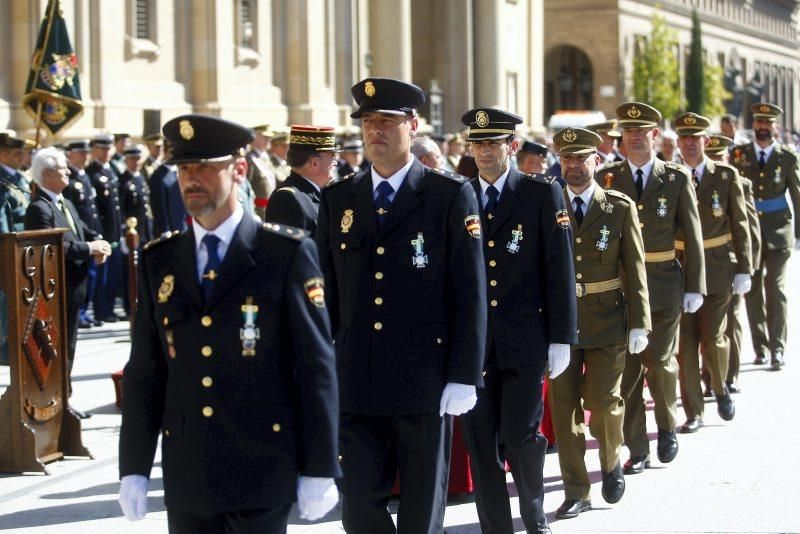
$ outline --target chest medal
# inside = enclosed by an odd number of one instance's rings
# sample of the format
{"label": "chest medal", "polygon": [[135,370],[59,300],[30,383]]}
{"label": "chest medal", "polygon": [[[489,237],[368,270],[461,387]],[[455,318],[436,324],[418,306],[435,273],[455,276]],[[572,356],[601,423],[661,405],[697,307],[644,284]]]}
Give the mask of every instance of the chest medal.
{"label": "chest medal", "polygon": [[522,225],[518,224],[516,229],[511,231],[512,239],[507,243],[506,248],[510,254],[517,254],[520,249],[520,241],[524,240]]}
{"label": "chest medal", "polygon": [[259,308],[258,306],[253,304],[253,296],[247,296],[245,303],[240,307],[243,314],[244,326],[240,330],[240,338],[242,342],[242,356],[247,357],[255,356],[256,352],[256,341],[260,339],[260,330],[255,324]]}
{"label": "chest medal", "polygon": [[411,244],[414,250],[414,254],[412,256],[412,265],[417,268],[425,268],[428,264],[428,258],[424,251],[424,238],[422,233],[418,231],[416,239],[411,240]]}
{"label": "chest medal", "polygon": [[715,218],[719,218],[723,216],[723,210],[720,203],[720,198],[718,192],[715,190],[712,195],[712,205],[711,203],[712,210],[712,214]]}
{"label": "chest medal", "polygon": [[596,243],[596,248],[602,252],[603,251],[607,250],[609,241],[610,231],[607,226],[608,225],[603,225],[600,231],[600,239]]}
{"label": "chest medal", "polygon": [[666,217],[668,209],[667,205],[667,201],[666,197],[662,196],[658,198],[659,205],[656,211],[658,216],[662,218]]}

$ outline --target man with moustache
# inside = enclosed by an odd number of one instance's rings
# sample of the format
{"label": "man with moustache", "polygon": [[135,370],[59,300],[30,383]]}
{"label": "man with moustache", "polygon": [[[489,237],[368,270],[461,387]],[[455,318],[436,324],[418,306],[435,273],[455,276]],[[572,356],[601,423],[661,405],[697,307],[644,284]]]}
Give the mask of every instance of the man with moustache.
{"label": "man with moustache", "polygon": [[[367,78],[354,85],[351,91],[358,106],[351,118],[361,119],[362,135],[371,167],[351,177],[332,181],[323,189],[316,238],[325,277],[336,350],[342,404],[341,431],[344,506],[342,521],[347,534],[440,533],[443,527],[447,473],[444,453],[450,446],[447,430],[451,415],[459,415],[471,409],[476,403],[476,385],[480,383],[486,331],[486,293],[481,238],[481,223],[474,191],[461,177],[445,171],[426,168],[411,155],[410,142],[418,127],[416,111],[426,100],[422,90],[411,84],[389,78]],[[400,505],[396,527],[387,508],[398,469],[401,483]]]}
{"label": "man with moustache", "polygon": [[[675,431],[677,420],[677,365],[678,329],[682,311],[693,314],[701,307],[706,289],[701,229],[694,190],[687,172],[682,166],[662,161],[654,157],[654,145],[659,133],[660,112],[646,103],[628,102],[618,106],[616,112],[627,154],[627,160],[600,167],[595,178],[605,190],[614,189],[625,194],[636,202],[644,245],[652,331],[647,348],[636,357],[626,358],[621,387],[625,408],[623,431],[630,458],[623,466],[624,474],[637,474],[650,467],[650,459],[643,388],[645,378],[654,403],[655,418],[658,429],[657,456],[662,463],[672,462],[678,453],[678,443]],[[685,264],[676,262],[675,242],[679,235],[683,235]]]}
{"label": "man with moustache", "polygon": [[169,532],[175,534],[234,532],[252,534],[285,532],[292,503],[296,500],[301,518],[314,520],[326,514],[339,500],[333,478],[342,476],[337,461],[338,394],[323,283],[314,243],[295,229],[263,224],[246,214],[238,199],[238,185],[247,179],[244,148],[253,137],[250,129],[220,118],[193,114],[176,117],[163,126],[164,135],[174,146],[170,162],[177,165],[182,197],[193,220],[189,231],[152,242],[141,255],[138,305],[130,359],[124,370],[122,419],[119,458],[121,508],[129,520],[141,520],[147,512],[147,490],[159,434],[161,438],[164,491]]}
{"label": "man with moustache", "polygon": [[630,198],[612,189],[604,190],[593,180],[596,168],[602,161],[597,150],[603,138],[588,129],[566,128],[556,133],[553,139],[559,153],[563,177],[567,184],[564,191],[573,231],[579,339],[572,349],[569,365],[561,375],[550,380],[548,393],[566,501],[555,511],[558,519],[572,518],[591,508],[590,481],[585,462],[584,409],[591,411],[590,432],[598,440],[602,479],[602,497],[609,503],[617,503],[625,492],[625,482],[619,457],[623,442],[624,404],[620,389],[626,358],[636,358],[648,345],[647,335],[651,328],[644,248],[636,206]]}
{"label": "man with moustache", "polygon": [[[677,116],[674,123],[684,164],[689,171],[695,188],[705,251],[706,285],[707,291],[702,305],[696,313],[684,313],[681,319],[678,358],[682,404],[687,420],[679,430],[684,433],[696,432],[703,426],[704,402],[700,376],[700,352],[710,375],[711,386],[717,400],[717,411],[722,420],[731,421],[735,415],[735,406],[725,383],[728,371],[729,353],[729,340],[725,332],[728,312],[732,293],[743,295],[750,290],[751,278],[750,240],[744,194],[736,169],[724,163],[712,161],[705,157],[704,150],[709,141],[707,129],[710,125],[710,119],[688,111]],[[675,244],[681,260],[683,241],[678,240]],[[731,260],[731,252],[736,256],[735,265]]]}
{"label": "man with moustache", "polygon": [[[785,290],[786,268],[793,248],[800,251],[800,219],[797,215],[800,208],[800,166],[797,153],[790,145],[779,144],[775,138],[778,130],[777,119],[783,111],[778,106],[768,103],[752,104],[754,142],[734,147],[732,151],[732,163],[742,175],[752,179],[762,238],[762,252],[760,261],[753,275],[751,292],[746,301],[757,365],[764,365],[769,361],[773,370],[779,370],[784,364],[787,333],[787,298]],[[788,190],[795,214],[793,219],[786,196]]]}
{"label": "man with moustache", "polygon": [[287,154],[287,161],[291,169],[289,176],[271,196],[265,212],[265,221],[292,226],[308,231],[312,238],[316,230],[321,194],[321,190],[336,174],[336,148],[334,128],[330,127],[293,125],[291,129]]}
{"label": "man with moustache", "polygon": [[480,174],[471,183],[482,207],[481,218],[485,230],[484,243],[485,268],[487,273],[488,325],[483,380],[475,410],[462,416],[463,430],[476,480],[476,503],[482,531],[512,533],[513,527],[503,459],[509,464],[519,497],[521,516],[528,532],[550,532],[543,506],[544,493],[543,470],[547,442],[539,430],[543,415],[542,388],[545,373],[549,367],[551,380],[555,378],[569,365],[570,345],[577,341],[574,274],[571,250],[572,236],[561,188],[558,184],[522,173],[510,167],[510,159],[519,147],[514,131],[523,118],[496,108],[477,108],[466,112],[461,120],[469,129],[467,138]]}

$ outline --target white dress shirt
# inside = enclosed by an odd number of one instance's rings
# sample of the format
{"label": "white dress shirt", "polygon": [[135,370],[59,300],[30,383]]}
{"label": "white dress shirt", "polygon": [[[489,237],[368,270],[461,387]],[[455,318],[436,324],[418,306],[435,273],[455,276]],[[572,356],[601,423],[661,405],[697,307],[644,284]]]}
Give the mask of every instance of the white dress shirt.
{"label": "white dress shirt", "polygon": [[212,234],[220,239],[217,252],[221,263],[222,262],[238,226],[244,215],[244,211],[240,203],[236,208],[232,215],[217,227],[211,231],[205,229],[193,217],[192,222],[196,245],[197,265],[198,280],[202,281],[202,275],[208,260],[208,252],[205,245],[202,241],[206,234]]}
{"label": "white dress shirt", "polygon": [[378,186],[381,182],[386,181],[392,186],[393,191],[389,196],[389,201],[392,202],[404,180],[407,174],[416,159],[412,156],[407,164],[391,176],[387,178],[382,177],[375,169],[373,164],[371,168],[371,175],[373,194],[373,200],[377,197],[378,193],[376,191]]}
{"label": "white dress shirt", "polygon": [[655,157],[651,157],[651,159],[641,167],[636,166],[629,160],[627,160],[629,166],[631,170],[634,182],[636,181],[636,170],[641,168],[643,176],[643,185],[642,190],[644,191],[647,185],[648,179],[654,165]]}
{"label": "white dress shirt", "polygon": [[504,185],[506,181],[510,171],[510,166],[493,184],[489,183],[479,176],[479,182],[481,189],[482,193],[481,197],[482,201],[482,206],[485,208],[488,202],[489,198],[486,192],[489,186],[494,186],[498,191],[498,195],[497,200],[499,204],[500,197],[503,191]]}
{"label": "white dress shirt", "polygon": [[568,196],[573,212],[577,212],[577,207],[574,201],[576,197],[580,197],[583,202],[583,207],[582,209],[584,217],[586,215],[593,198],[594,191],[597,185],[597,183],[592,179],[588,188],[579,195],[574,193],[569,187],[566,188]]}

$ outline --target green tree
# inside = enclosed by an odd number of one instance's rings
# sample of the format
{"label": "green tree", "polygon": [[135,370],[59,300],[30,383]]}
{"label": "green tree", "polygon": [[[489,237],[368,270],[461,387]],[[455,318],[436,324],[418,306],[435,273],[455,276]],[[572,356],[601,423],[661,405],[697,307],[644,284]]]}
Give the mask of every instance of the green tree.
{"label": "green tree", "polygon": [[692,11],[692,24],[690,50],[685,86],[685,92],[688,110],[703,115],[705,114],[707,88],[705,84],[706,80],[704,73],[704,63],[702,51],[702,42],[700,20],[696,9]]}
{"label": "green tree", "polygon": [[704,77],[705,97],[705,115],[709,117],[721,116],[727,112],[724,102],[728,101],[734,96],[724,88],[724,71],[722,66],[718,65],[713,65],[706,63],[703,70]]}
{"label": "green tree", "polygon": [[635,100],[650,104],[659,110],[664,117],[672,117],[680,111],[681,105],[681,97],[679,79],[679,63],[675,51],[677,47],[677,38],[675,32],[668,27],[664,17],[656,13],[651,20],[652,30],[649,38],[645,41],[640,42],[639,53],[634,57],[633,74],[633,90]]}

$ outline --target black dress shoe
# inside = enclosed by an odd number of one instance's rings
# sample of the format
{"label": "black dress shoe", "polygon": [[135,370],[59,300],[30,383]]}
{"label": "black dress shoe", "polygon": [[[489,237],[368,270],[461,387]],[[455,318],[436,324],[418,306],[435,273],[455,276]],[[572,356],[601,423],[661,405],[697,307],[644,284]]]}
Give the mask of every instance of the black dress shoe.
{"label": "black dress shoe", "polygon": [[110,323],[114,323],[118,322],[118,320],[116,316],[112,315],[110,316],[104,317],[101,319],[103,322]]}
{"label": "black dress shoe", "polygon": [[611,504],[619,502],[624,494],[625,488],[625,482],[621,466],[618,461],[615,467],[610,473],[602,473],[602,495],[605,501]]}
{"label": "black dress shoe", "polygon": [[735,415],[735,405],[728,392],[721,395],[716,395],[717,409],[719,416],[726,421],[731,421]]}
{"label": "black dress shoe", "polygon": [[671,463],[677,455],[679,448],[676,433],[673,431],[666,431],[659,428],[658,432],[657,455],[660,462],[665,463]]}
{"label": "black dress shoe", "polygon": [[761,353],[756,356],[754,363],[756,365],[764,365],[767,363],[768,359],[766,354],[765,353]]}
{"label": "black dress shoe", "polygon": [[679,428],[680,433],[694,433],[698,431],[703,425],[702,419],[697,418],[689,419]]}
{"label": "black dress shoe", "polygon": [[92,325],[96,327],[98,327],[103,326],[104,322],[100,320],[94,319],[92,321]]}
{"label": "black dress shoe", "polygon": [[730,394],[736,394],[741,393],[741,389],[738,385],[738,384],[726,382],[727,389]]}
{"label": "black dress shoe", "polygon": [[772,356],[771,362],[771,366],[773,370],[778,370],[785,365],[783,354],[780,352],[776,351]]}
{"label": "black dress shoe", "polygon": [[536,534],[552,534],[552,529],[551,531],[550,527],[545,525],[546,526],[538,526],[536,530]]}
{"label": "black dress shoe", "polygon": [[625,462],[623,470],[624,474],[638,474],[643,472],[646,468],[650,468],[650,457],[648,453],[647,455],[640,455],[632,456]]}
{"label": "black dress shoe", "polygon": [[558,519],[565,519],[577,517],[582,512],[591,510],[591,501],[586,500],[568,499],[567,498],[557,510],[555,516]]}
{"label": "black dress shoe", "polygon": [[79,320],[79,327],[80,329],[84,329],[91,328],[93,325],[91,321],[83,320]]}

